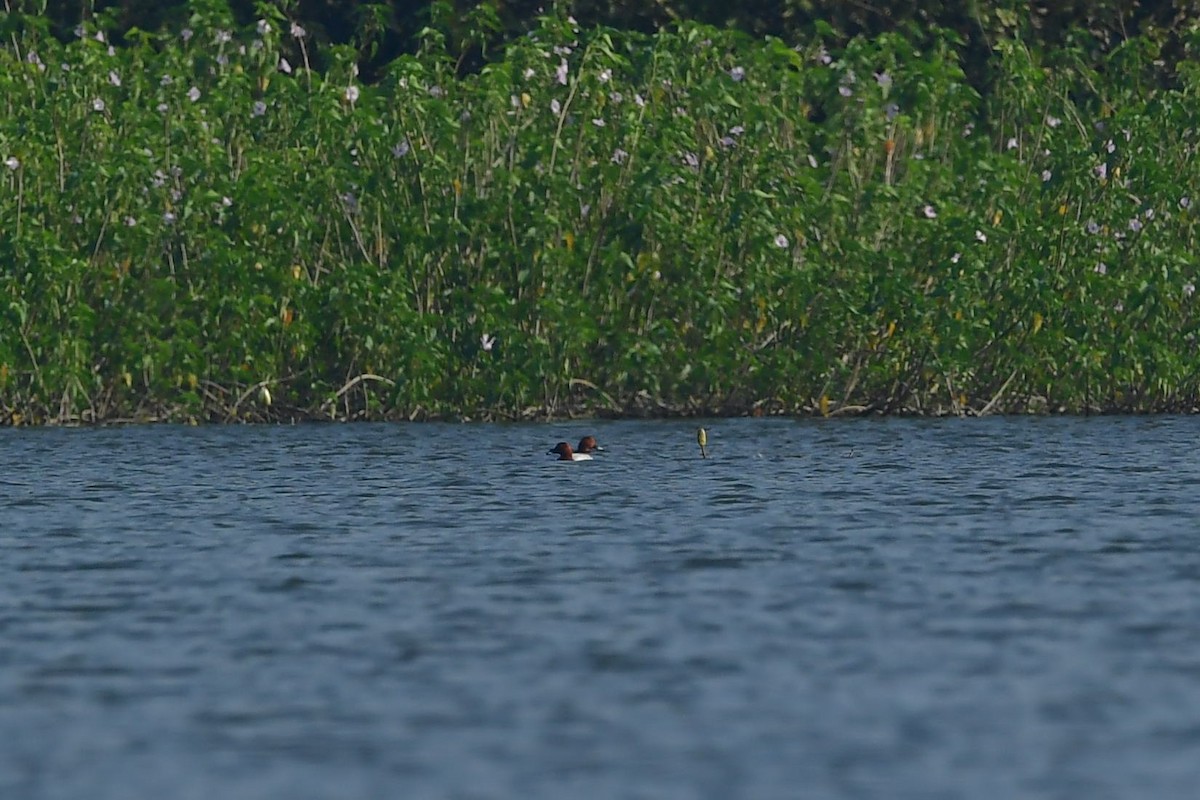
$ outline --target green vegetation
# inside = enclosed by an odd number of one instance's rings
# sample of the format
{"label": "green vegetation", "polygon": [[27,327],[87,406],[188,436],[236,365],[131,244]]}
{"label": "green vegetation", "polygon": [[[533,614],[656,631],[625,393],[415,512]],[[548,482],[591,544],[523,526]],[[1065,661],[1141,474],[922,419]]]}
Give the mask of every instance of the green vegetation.
{"label": "green vegetation", "polygon": [[994,42],[986,97],[966,80],[958,34],[936,29],[915,42],[894,32],[844,43],[825,27],[796,45],[687,23],[653,36],[578,26],[554,14],[475,74],[462,76],[440,33],[427,29],[418,52],[392,61],[371,86],[360,82],[350,46],[321,47],[322,71],[308,69],[318,46],[276,12],[239,29],[223,2],[195,3],[187,29],[167,36],[130,31],[115,48],[90,24],[64,46],[41,17],[9,17],[0,76],[0,420],[25,422],[154,419],[510,417],[576,413],[987,412],[1188,409],[1197,404],[1198,263],[1200,72],[1185,60],[1167,84],[1153,38],[1132,38],[1102,56],[1086,33],[1053,49],[1029,49],[1018,36]]}

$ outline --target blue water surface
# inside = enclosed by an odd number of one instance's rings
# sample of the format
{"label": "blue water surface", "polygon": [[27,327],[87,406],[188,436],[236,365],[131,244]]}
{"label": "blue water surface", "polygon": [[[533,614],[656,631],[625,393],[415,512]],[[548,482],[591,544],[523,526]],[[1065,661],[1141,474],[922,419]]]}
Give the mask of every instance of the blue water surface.
{"label": "blue water surface", "polygon": [[[709,420],[710,459],[700,459],[693,422],[584,422],[538,425],[332,425],[0,430],[0,798],[114,800],[132,798],[892,798],[1195,798],[1200,769],[1200,417],[1108,417],[909,420]],[[555,463],[546,449],[593,432],[608,449],[593,462]]]}

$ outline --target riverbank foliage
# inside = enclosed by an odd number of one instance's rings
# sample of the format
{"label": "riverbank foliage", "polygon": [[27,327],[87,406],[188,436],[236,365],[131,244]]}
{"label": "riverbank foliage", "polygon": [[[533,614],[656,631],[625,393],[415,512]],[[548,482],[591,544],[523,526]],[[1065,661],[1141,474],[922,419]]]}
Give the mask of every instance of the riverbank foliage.
{"label": "riverbank foliage", "polygon": [[1135,37],[1099,56],[1087,33],[1050,51],[1027,47],[1018,36],[995,42],[985,97],[964,76],[961,39],[951,30],[924,31],[922,48],[896,32],[839,44],[829,29],[792,43],[686,23],[653,36],[579,25],[553,14],[476,73],[461,77],[440,33],[427,29],[418,53],[394,60],[371,86],[360,81],[353,47],[325,47],[316,72],[308,33],[265,6],[260,21],[240,28],[223,2],[195,3],[186,28],[166,35],[130,31],[119,48],[90,23],[63,45],[40,17],[8,17],[0,68],[0,416],[10,422],[152,419],[520,417],[571,414],[1115,411],[1191,410],[1197,405],[1197,323],[1200,73],[1185,59],[1166,82],[1155,40]]}

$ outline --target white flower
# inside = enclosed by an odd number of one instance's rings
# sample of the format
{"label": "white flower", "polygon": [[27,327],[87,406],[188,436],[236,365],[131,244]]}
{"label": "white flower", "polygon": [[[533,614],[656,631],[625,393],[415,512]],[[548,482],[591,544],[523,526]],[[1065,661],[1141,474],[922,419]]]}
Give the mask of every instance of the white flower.
{"label": "white flower", "polygon": [[1190,208],[1191,202],[1190,197],[1185,196],[1180,198],[1179,203],[1179,208],[1186,210]]}
{"label": "white flower", "polygon": [[290,26],[290,33],[294,38],[301,39],[306,37],[307,33],[303,27],[293,21]]}
{"label": "white flower", "polygon": [[938,215],[936,209],[931,205],[925,205],[923,209],[923,213],[925,217],[929,219],[935,219]]}
{"label": "white flower", "polygon": [[271,30],[271,25],[264,18],[257,21],[256,29],[259,35],[265,37]]}
{"label": "white flower", "polygon": [[599,73],[598,77],[599,83],[606,83],[611,80],[612,74],[611,69],[604,69]]}
{"label": "white flower", "polygon": [[986,234],[980,230],[975,230],[975,236],[976,240],[982,243],[986,243],[988,239]]}
{"label": "white flower", "polygon": [[817,160],[814,155],[810,153],[807,156],[807,160],[811,168],[817,168],[818,164]]}
{"label": "white flower", "polygon": [[345,91],[345,99],[352,104],[356,102],[360,95],[358,87],[354,85],[349,85]]}
{"label": "white flower", "polygon": [[956,252],[950,257],[951,263],[957,264],[961,258],[961,252]]}
{"label": "white flower", "polygon": [[1107,265],[1103,262],[1098,262],[1093,271],[1100,275],[1107,275]]}
{"label": "white flower", "polygon": [[279,70],[287,74],[292,74],[292,67],[286,58],[281,57],[278,66]]}
{"label": "white flower", "polygon": [[523,72],[523,76],[525,80],[528,80],[535,76],[535,71],[532,67],[527,67]]}
{"label": "white flower", "polygon": [[606,123],[604,119],[599,118],[592,119],[592,124],[597,127],[601,128],[605,127]]}
{"label": "white flower", "polygon": [[790,243],[787,237],[783,234],[778,234],[774,239],[774,243],[776,247],[783,249],[788,247]]}
{"label": "white flower", "polygon": [[734,66],[729,72],[731,79],[736,82],[740,82],[744,80],[745,76],[745,69],[740,66]]}
{"label": "white flower", "polygon": [[127,216],[124,221],[124,224],[129,227],[133,227],[137,225],[136,219],[131,216]]}
{"label": "white flower", "polygon": [[1061,119],[1053,116],[1047,116],[1046,121],[1047,125],[1052,128],[1057,128],[1061,123]]}
{"label": "white flower", "polygon": [[1191,297],[1195,294],[1196,288],[1194,283],[1189,281],[1188,283],[1184,284],[1183,288],[1183,292],[1185,297]]}
{"label": "white flower", "polygon": [[410,150],[410,144],[408,140],[404,139],[392,148],[392,153],[394,157],[401,158],[407,154]]}
{"label": "white flower", "polygon": [[110,71],[108,76],[109,82],[113,85],[117,87],[121,87],[121,79],[118,73],[114,70]]}
{"label": "white flower", "polygon": [[98,112],[102,112],[105,110],[106,106],[103,100],[99,98],[94,98],[92,102],[92,106],[94,111]]}
{"label": "white flower", "polygon": [[1043,170],[1041,174],[1041,179],[1043,182],[1047,182],[1051,180],[1052,176],[1052,172],[1049,170]]}
{"label": "white flower", "polygon": [[561,105],[558,99],[552,99],[550,106],[552,113],[556,115],[559,115],[561,111]]}
{"label": "white flower", "polygon": [[486,352],[491,352],[497,339],[493,336],[490,336],[486,333],[481,335],[480,341],[482,349]]}
{"label": "white flower", "polygon": [[561,85],[566,85],[569,68],[567,61],[565,59],[561,60],[559,65],[556,69],[556,81]]}
{"label": "white flower", "polygon": [[201,91],[196,87],[194,86],[188,90],[187,96],[191,102],[195,103],[199,100],[201,96]]}
{"label": "white flower", "polygon": [[164,223],[169,225],[174,223],[177,219],[176,215],[172,212],[169,211],[164,213],[163,218]]}
{"label": "white flower", "polygon": [[1010,150],[1018,147],[1018,141],[1016,137],[1012,137],[1008,139],[1006,145],[1006,149]]}
{"label": "white flower", "polygon": [[3,162],[6,167],[13,171],[17,170],[20,166],[20,161],[14,156],[8,156]]}
{"label": "white flower", "polygon": [[267,108],[266,103],[260,100],[255,102],[252,109],[252,116],[259,117],[265,115]]}

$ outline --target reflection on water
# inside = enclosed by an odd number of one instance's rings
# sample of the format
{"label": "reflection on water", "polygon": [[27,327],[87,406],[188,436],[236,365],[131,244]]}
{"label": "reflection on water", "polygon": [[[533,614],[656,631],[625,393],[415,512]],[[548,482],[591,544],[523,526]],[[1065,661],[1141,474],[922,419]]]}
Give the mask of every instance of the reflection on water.
{"label": "reflection on water", "polygon": [[[1200,780],[1200,732],[1193,709],[1200,687],[1200,516],[1195,449],[1200,419],[1171,418],[707,421],[709,459],[700,459],[693,422],[613,422],[496,426],[395,425],[0,431],[0,798],[573,797],[1187,797]],[[546,448],[594,432],[608,450],[593,462],[554,463]]]}

